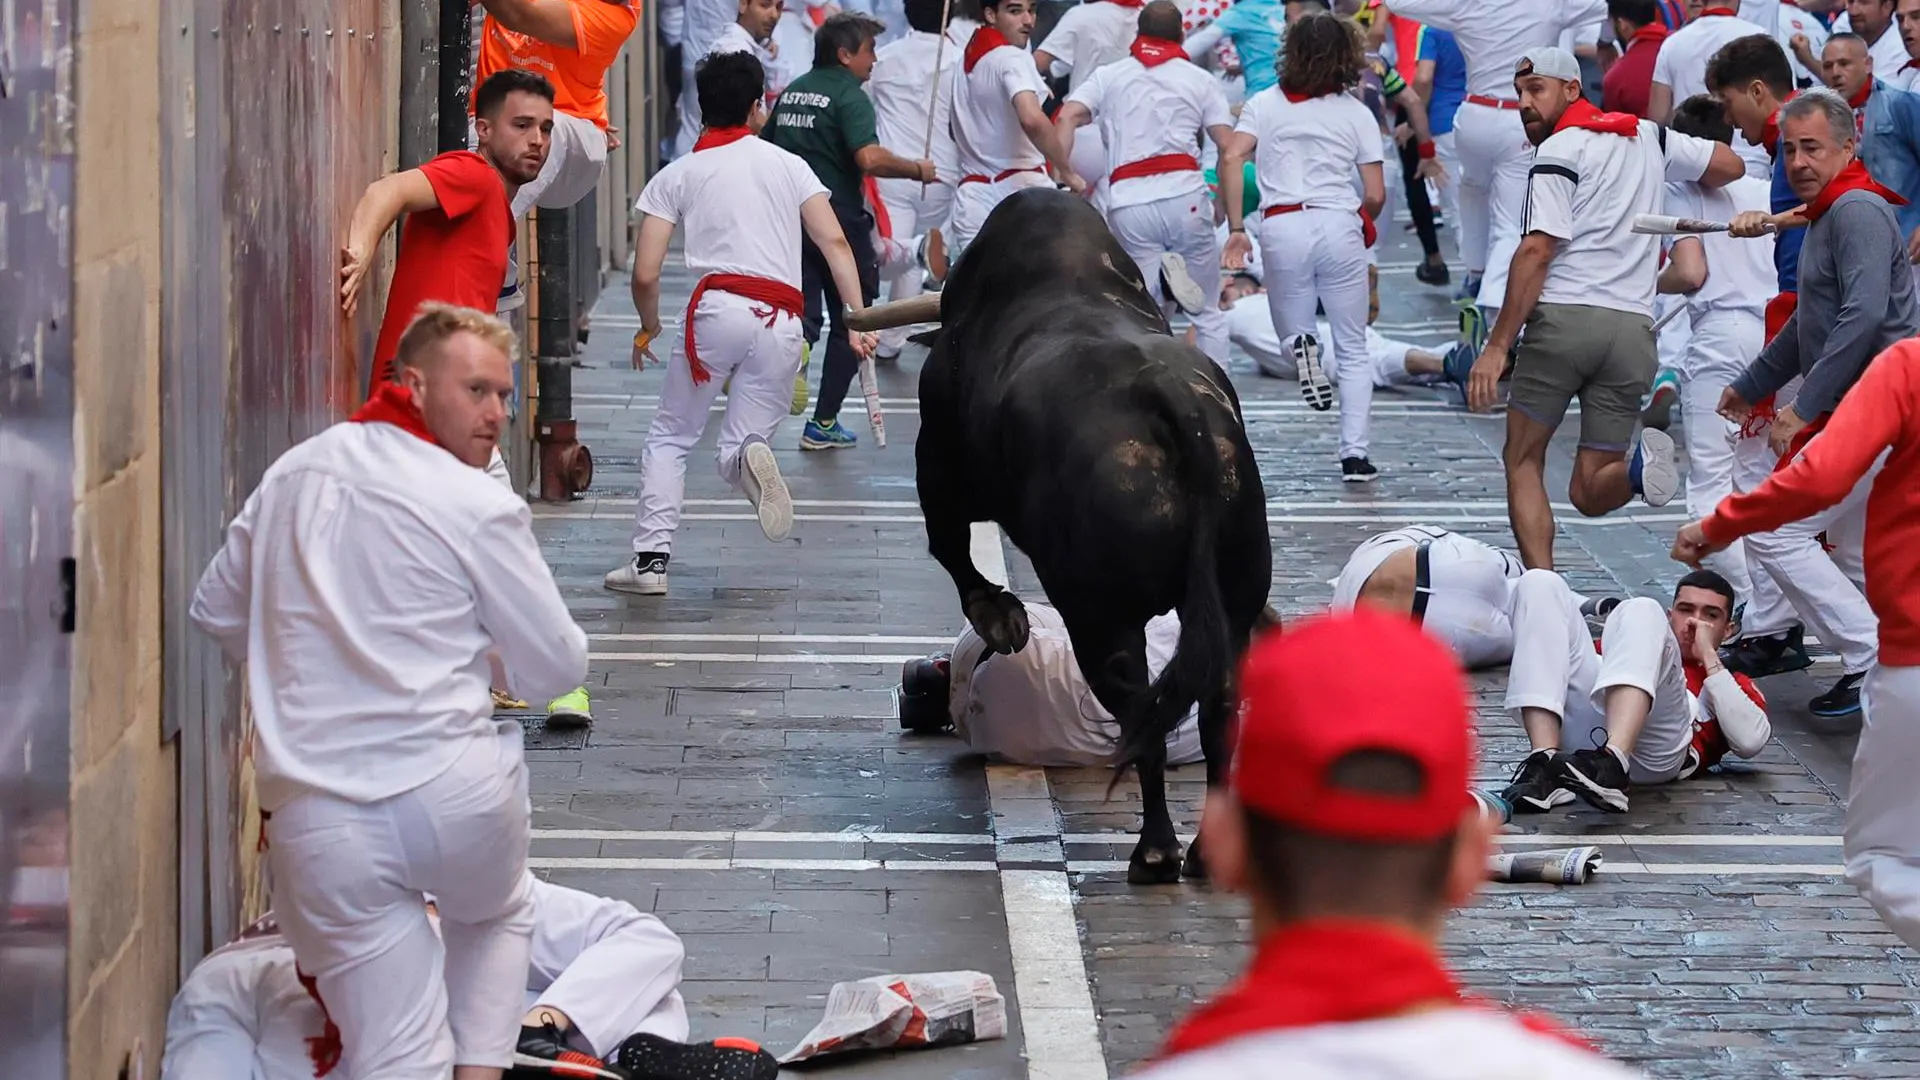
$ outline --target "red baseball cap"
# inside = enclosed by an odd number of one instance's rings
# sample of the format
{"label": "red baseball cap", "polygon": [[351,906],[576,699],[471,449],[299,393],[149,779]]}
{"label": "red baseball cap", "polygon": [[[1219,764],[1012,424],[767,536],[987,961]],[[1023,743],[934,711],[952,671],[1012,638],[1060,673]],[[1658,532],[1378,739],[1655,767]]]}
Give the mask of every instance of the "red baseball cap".
{"label": "red baseball cap", "polygon": [[[1470,695],[1465,675],[1453,652],[1406,617],[1362,608],[1314,616],[1258,638],[1242,664],[1239,708],[1230,787],[1245,808],[1311,833],[1362,841],[1415,843],[1439,839],[1455,830],[1473,801],[1468,788],[1473,757]],[[1421,766],[1423,788],[1410,796],[1335,787],[1329,769],[1350,754],[1367,749],[1403,755]]]}

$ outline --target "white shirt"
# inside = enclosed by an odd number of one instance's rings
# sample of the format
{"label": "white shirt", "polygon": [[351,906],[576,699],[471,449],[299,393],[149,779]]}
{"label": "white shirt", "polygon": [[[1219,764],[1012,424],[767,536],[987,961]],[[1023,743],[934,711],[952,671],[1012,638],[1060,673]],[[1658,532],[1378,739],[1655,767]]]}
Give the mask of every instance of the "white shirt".
{"label": "white shirt", "polygon": [[1165,1061],[1132,1074],[1133,1080],[1540,1080],[1636,1080],[1644,1075],[1546,1034],[1529,1030],[1520,1021],[1491,1009],[1452,1008],[1381,1020],[1291,1028],[1252,1034]]}
{"label": "white shirt", "polygon": [[949,184],[956,181],[957,158],[950,127],[953,85],[947,73],[962,64],[962,48],[949,40],[942,49],[941,34],[910,30],[903,37],[879,49],[865,89],[875,108],[877,136],[882,146],[903,157],[918,159],[928,152],[929,108],[933,109],[931,159],[936,163],[938,179]]}
{"label": "white shirt", "polygon": [[[1773,257],[1774,239],[1771,235],[1753,239],[1736,239],[1723,232],[1698,236],[1707,266],[1707,280],[1698,291],[1684,298],[1694,319],[1713,309],[1739,309],[1761,317],[1771,289],[1778,287]],[[1743,210],[1769,211],[1771,194],[1771,182],[1747,176],[1719,189],[1704,188],[1696,183],[1669,184],[1664,213],[1678,217],[1724,222]],[[1674,237],[1673,244],[1689,238]]]}
{"label": "white shirt", "polygon": [[1036,107],[1049,95],[1029,52],[1007,44],[993,49],[982,56],[970,74],[961,62],[953,67],[954,88],[951,123],[961,175],[994,177],[1005,170],[1043,167],[1046,159],[1026,135],[1012,104],[1021,92],[1034,94]]}
{"label": "white shirt", "polygon": [[691,70],[697,61],[707,55],[712,43],[718,40],[728,26],[737,25],[739,6],[727,0],[685,0],[684,23],[684,53],[687,69]]}
{"label": "white shirt", "polygon": [[1804,80],[1820,83],[1819,75],[1802,65],[1792,47],[1792,38],[1798,34],[1807,37],[1811,54],[1817,61],[1829,36],[1828,29],[1790,0],[1742,0],[1738,10],[1741,19],[1763,28],[1773,35],[1789,58],[1797,85]]}
{"label": "white shirt", "polygon": [[543,701],[582,684],[586,671],[586,634],[573,622],[534,539],[527,503],[484,473],[432,443],[389,424],[341,422],[294,446],[273,463],[228,529],[225,545],[204,572],[190,614],[233,658],[245,660],[255,722],[257,779],[261,807],[271,813],[302,793],[321,793],[356,802],[375,802],[409,791],[441,775],[474,740],[495,738],[488,653],[497,649],[513,693]]}
{"label": "white shirt", "polygon": [[1382,139],[1373,112],[1344,92],[1293,102],[1276,85],[1254,95],[1244,104],[1235,129],[1257,138],[1255,162],[1262,209],[1278,205],[1300,205],[1357,213],[1361,198],[1353,182],[1357,166],[1383,161]]}
{"label": "white shirt", "polygon": [[1708,62],[1724,45],[1741,37],[1753,35],[1771,36],[1766,28],[1735,17],[1719,15],[1703,16],[1693,20],[1670,35],[1661,44],[1655,60],[1652,82],[1669,86],[1672,92],[1672,102],[1675,107],[1692,96],[1709,92],[1704,79]]}
{"label": "white shirt", "polygon": [[1606,21],[1607,0],[1395,0],[1391,7],[1393,14],[1452,32],[1467,64],[1467,93],[1510,101],[1515,100],[1514,66],[1523,54],[1534,47],[1557,45],[1566,29],[1598,25]]}
{"label": "white shirt", "polygon": [[1872,60],[1875,76],[1885,78],[1880,73],[1898,73],[1910,58],[1900,34],[1896,23],[1890,23],[1879,39],[1869,46],[1869,54]]}
{"label": "white shirt", "polygon": [[[713,41],[706,55],[747,52],[760,60],[769,80],[776,76],[775,56],[769,48],[753,39],[749,32],[736,21],[728,24]],[[766,88],[769,95],[776,95],[779,89],[770,84]]]}
{"label": "white shirt", "polygon": [[692,152],[667,164],[649,181],[636,202],[637,211],[678,224],[683,229],[685,265],[697,278],[716,273],[740,274],[792,283],[800,282],[802,225],[799,208],[807,199],[829,193],[803,159],[758,137],[746,137],[725,145]]}
{"label": "white shirt", "polygon": [[1139,9],[1101,0],[1088,0],[1064,11],[1049,34],[1036,48],[1036,52],[1044,51],[1069,72],[1069,90],[1076,89],[1099,68],[1128,57],[1130,47],[1137,34]]}
{"label": "white shirt", "polygon": [[[1236,123],[1217,80],[1188,60],[1174,59],[1150,68],[1131,56],[1100,68],[1066,98],[1089,109],[1097,123],[1110,161],[1117,167],[1165,154],[1187,153],[1198,159],[1207,128]],[[1108,207],[1115,208],[1206,193],[1205,177],[1199,170],[1183,171],[1125,179],[1109,184]]]}
{"label": "white shirt", "polygon": [[1563,241],[1549,268],[1539,302],[1596,306],[1652,316],[1659,238],[1630,231],[1635,215],[1656,212],[1665,202],[1665,183],[1698,181],[1709,165],[1715,143],[1664,129],[1651,121],[1641,120],[1636,139],[1570,127],[1552,135],[1535,151],[1521,233],[1541,232]]}

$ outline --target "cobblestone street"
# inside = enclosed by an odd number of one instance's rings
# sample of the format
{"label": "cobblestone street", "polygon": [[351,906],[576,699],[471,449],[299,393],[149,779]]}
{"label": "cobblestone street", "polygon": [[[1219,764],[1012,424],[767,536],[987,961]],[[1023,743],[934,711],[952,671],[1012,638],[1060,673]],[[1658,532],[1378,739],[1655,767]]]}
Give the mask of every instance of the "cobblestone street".
{"label": "cobblestone street", "polygon": [[[993,975],[1009,1002],[1009,1039],[836,1066],[831,1075],[1095,1080],[1122,1075],[1154,1051],[1174,1018],[1226,982],[1245,959],[1250,931],[1243,904],[1201,886],[1128,887],[1123,868],[1139,820],[1130,780],[1108,797],[1104,771],[986,766],[953,739],[902,733],[893,701],[902,660],[950,648],[962,621],[949,579],[927,554],[912,477],[918,349],[881,371],[889,446],[875,448],[854,392],[843,418],[862,444],[844,453],[800,453],[796,417],[773,440],[797,505],[792,539],[769,545],[746,504],[713,471],[711,431],[689,460],[687,513],[672,557],[670,595],[648,599],[604,591],[600,576],[627,557],[640,454],[662,375],[626,365],[636,318],[622,278],[605,290],[575,382],[575,414],[596,462],[594,488],[573,505],[533,504],[538,533],[576,617],[590,635],[595,722],[588,736],[530,731],[538,873],[653,910],[683,937],[695,1038],[744,1035],[784,1053],[816,1022],[833,981],[889,973],[975,968]],[[1552,1012],[1656,1077],[1920,1077],[1919,965],[1839,875],[1843,801],[1856,721],[1818,721],[1804,708],[1840,671],[1825,655],[1809,672],[1766,680],[1777,737],[1760,757],[1708,777],[1635,792],[1632,813],[1612,818],[1578,805],[1510,829],[1510,846],[1604,845],[1606,866],[1588,886],[1494,885],[1450,927],[1448,953],[1479,993]],[[1232,365],[1267,492],[1275,559],[1272,601],[1284,616],[1324,607],[1339,567],[1360,539],[1384,526],[1425,521],[1510,547],[1499,462],[1502,419],[1467,415],[1447,390],[1380,391],[1375,400],[1374,457],[1383,477],[1364,488],[1339,483],[1335,414],[1309,411],[1293,383],[1261,378],[1243,356]],[[1665,555],[1684,505],[1583,520],[1565,502],[1572,423],[1557,442],[1548,478],[1560,519],[1559,566],[1578,591],[1668,598],[1680,568]],[[1454,336],[1449,292],[1414,282],[1416,248],[1396,227],[1384,231],[1380,331],[1430,346]],[[1498,788],[1526,747],[1519,726],[1499,708],[1504,671],[1480,674],[1481,784]],[[1028,600],[1043,599],[1021,554],[986,527],[976,532],[976,562]],[[1176,819],[1190,836],[1203,788],[1198,765],[1171,773]],[[674,254],[663,309],[672,336],[690,285]]]}

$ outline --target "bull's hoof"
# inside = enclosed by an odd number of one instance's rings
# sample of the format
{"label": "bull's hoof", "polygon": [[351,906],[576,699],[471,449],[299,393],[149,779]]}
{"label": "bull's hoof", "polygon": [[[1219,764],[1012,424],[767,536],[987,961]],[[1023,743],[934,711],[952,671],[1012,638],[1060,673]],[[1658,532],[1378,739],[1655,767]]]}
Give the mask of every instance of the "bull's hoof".
{"label": "bull's hoof", "polygon": [[1168,847],[1147,847],[1144,843],[1136,848],[1129,861],[1127,879],[1130,884],[1142,885],[1169,884],[1177,883],[1181,876],[1182,848],[1177,842]]}
{"label": "bull's hoof", "polygon": [[1021,651],[1029,640],[1030,625],[1023,603],[1015,596],[1002,588],[990,593],[977,595],[966,604],[966,614],[970,624],[986,645],[995,653],[1009,654]]}
{"label": "bull's hoof", "polygon": [[1208,881],[1210,876],[1202,848],[1201,838],[1196,836],[1195,840],[1187,849],[1182,865],[1182,877],[1192,881]]}

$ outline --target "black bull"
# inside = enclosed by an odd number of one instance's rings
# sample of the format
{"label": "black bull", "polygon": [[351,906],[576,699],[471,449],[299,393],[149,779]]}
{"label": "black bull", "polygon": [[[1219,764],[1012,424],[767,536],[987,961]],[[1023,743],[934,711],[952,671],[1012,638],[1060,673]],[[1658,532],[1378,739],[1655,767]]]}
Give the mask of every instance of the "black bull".
{"label": "black bull", "polygon": [[[957,263],[941,295],[856,312],[851,325],[866,329],[939,318],[921,374],[917,485],[931,553],[954,579],[967,619],[986,644],[1002,655],[1024,648],[1030,629],[1020,600],[982,575],[970,558],[971,522],[994,521],[1026,556],[1068,630],[1078,665],[1097,698],[1122,728],[1119,765],[1138,769],[1144,820],[1127,876],[1134,883],[1175,882],[1184,869],[1165,799],[1165,737],[1196,702],[1210,790],[1225,782],[1234,669],[1265,609],[1272,574],[1264,492],[1232,383],[1212,360],[1174,337],[1129,257],[1085,201],[1050,189],[1028,189],[1001,202]],[[1182,623],[1176,654],[1150,685],[1144,625],[1172,609]],[[1197,837],[1184,866],[1189,878],[1206,875]]]}

